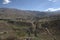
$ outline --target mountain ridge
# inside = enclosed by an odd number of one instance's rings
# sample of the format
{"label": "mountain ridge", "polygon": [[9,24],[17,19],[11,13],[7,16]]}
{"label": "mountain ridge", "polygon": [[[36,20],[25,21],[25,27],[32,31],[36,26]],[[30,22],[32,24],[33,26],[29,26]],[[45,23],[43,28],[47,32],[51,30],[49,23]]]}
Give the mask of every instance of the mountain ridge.
{"label": "mountain ridge", "polygon": [[36,11],[27,10],[23,10],[11,8],[0,8],[0,18],[17,18],[21,17],[19,18],[29,19],[29,20],[33,18],[34,20],[37,16],[38,18],[49,17],[59,15],[60,15],[60,11],[52,12],[48,12]]}

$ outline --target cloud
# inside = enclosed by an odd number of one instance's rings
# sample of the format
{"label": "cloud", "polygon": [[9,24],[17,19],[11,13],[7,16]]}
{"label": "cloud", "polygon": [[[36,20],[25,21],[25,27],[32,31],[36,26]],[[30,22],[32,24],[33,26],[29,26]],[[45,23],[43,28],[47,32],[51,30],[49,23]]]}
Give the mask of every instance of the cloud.
{"label": "cloud", "polygon": [[57,0],[49,0],[47,1],[53,2],[57,2]]}
{"label": "cloud", "polygon": [[49,8],[45,10],[43,11],[56,11],[60,10],[60,8]]}
{"label": "cloud", "polygon": [[10,0],[3,0],[3,4],[7,4],[11,2]]}

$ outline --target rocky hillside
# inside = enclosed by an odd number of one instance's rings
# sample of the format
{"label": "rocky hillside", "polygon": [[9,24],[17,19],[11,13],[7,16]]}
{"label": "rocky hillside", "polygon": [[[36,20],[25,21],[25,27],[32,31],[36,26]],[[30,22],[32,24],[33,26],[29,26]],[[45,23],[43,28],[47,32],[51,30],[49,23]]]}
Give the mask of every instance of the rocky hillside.
{"label": "rocky hillside", "polygon": [[60,12],[59,11],[51,12],[44,12],[36,11],[22,10],[15,9],[9,8],[0,8],[0,40],[60,40]]}

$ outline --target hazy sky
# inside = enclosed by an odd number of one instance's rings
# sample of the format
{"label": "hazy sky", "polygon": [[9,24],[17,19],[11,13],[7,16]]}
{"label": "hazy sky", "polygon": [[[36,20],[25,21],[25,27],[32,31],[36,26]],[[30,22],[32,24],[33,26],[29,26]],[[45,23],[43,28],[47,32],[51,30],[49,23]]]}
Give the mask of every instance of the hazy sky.
{"label": "hazy sky", "polygon": [[60,10],[60,0],[0,0],[0,9],[1,7],[5,7],[8,8],[6,7],[11,8],[15,8],[25,10],[34,10],[39,11],[50,10],[54,11],[55,10]]}

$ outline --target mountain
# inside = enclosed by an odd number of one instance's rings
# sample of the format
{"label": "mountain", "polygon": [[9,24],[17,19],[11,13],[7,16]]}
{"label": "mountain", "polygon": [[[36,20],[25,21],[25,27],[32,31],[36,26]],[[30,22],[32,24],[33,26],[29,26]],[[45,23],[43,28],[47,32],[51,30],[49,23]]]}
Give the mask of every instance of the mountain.
{"label": "mountain", "polygon": [[[5,40],[41,40],[39,39],[43,40],[60,40],[60,11],[48,12],[34,11],[26,10],[22,10],[11,8],[0,8],[0,39]],[[30,20],[31,20],[31,21],[30,22]],[[39,21],[38,22],[38,20],[39,20]],[[48,21],[47,22],[47,20],[48,20]],[[50,21],[49,22],[49,20],[50,20]],[[34,21],[34,22],[33,23],[33,21]],[[30,39],[30,37],[31,37],[31,38]],[[55,39],[55,38],[56,38],[57,39]]]}
{"label": "mountain", "polygon": [[56,15],[60,15],[60,11],[52,12],[44,12],[36,11],[24,10],[20,10],[12,8],[0,8],[0,18],[20,18],[29,19],[29,20],[36,17],[43,18],[41,17],[46,17]]}

